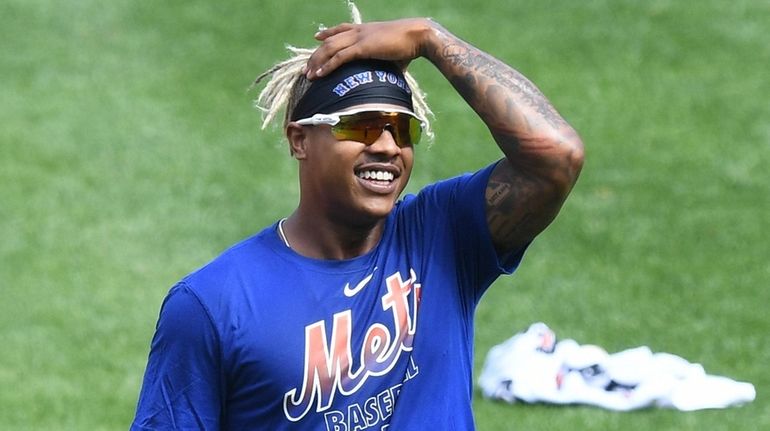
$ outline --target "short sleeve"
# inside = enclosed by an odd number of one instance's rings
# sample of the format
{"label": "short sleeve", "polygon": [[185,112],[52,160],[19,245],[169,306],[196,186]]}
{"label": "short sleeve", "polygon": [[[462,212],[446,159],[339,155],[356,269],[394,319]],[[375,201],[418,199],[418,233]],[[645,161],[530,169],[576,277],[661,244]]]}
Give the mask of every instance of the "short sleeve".
{"label": "short sleeve", "polygon": [[193,292],[183,282],[171,289],[163,303],[153,339],[134,421],[130,430],[214,430],[219,429],[223,402],[223,376],[221,370],[221,358],[218,337],[209,315]]}
{"label": "short sleeve", "polygon": [[499,275],[513,273],[521,262],[526,246],[519,250],[501,255],[496,252],[491,236],[486,218],[485,190],[496,162],[474,173],[462,175],[435,183],[424,188],[410,204],[416,209],[416,216],[432,248],[436,249],[435,244],[441,244],[441,248],[449,253],[464,293],[475,304]]}
{"label": "short sleeve", "polygon": [[[477,250],[469,256],[474,256],[476,260],[469,260],[479,267],[478,283],[483,286],[487,286],[500,274],[512,274],[520,264],[528,244],[518,250],[499,255],[495,250],[486,215],[486,199],[485,194],[489,179],[497,164],[497,162],[473,174],[462,177],[462,181],[458,181],[450,202],[452,206],[449,212],[455,215],[453,232],[455,240],[462,254],[466,256],[469,250]],[[468,235],[468,231],[475,232],[475,235]]]}

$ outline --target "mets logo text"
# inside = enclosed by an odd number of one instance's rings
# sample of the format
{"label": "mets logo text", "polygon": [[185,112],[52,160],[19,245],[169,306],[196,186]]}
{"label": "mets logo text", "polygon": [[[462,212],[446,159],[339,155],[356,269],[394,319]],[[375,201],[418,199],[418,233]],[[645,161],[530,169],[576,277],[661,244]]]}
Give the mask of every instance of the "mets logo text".
{"label": "mets logo text", "polygon": [[[398,272],[386,278],[386,293],[381,299],[383,311],[390,311],[394,322],[395,334],[383,323],[374,323],[368,328],[360,348],[360,360],[356,369],[351,369],[353,350],[351,344],[352,322],[350,309],[334,314],[330,342],[327,342],[326,326],[324,321],[315,322],[305,328],[305,344],[304,375],[301,387],[292,389],[285,394],[283,405],[285,416],[292,421],[298,421],[307,415],[315,405],[315,412],[322,412],[330,408],[336,394],[349,395],[355,393],[369,377],[383,376],[391,371],[403,353],[412,350],[416,326],[421,286],[417,281],[416,273],[411,269],[410,278],[404,281]],[[409,295],[414,290],[410,304]]]}

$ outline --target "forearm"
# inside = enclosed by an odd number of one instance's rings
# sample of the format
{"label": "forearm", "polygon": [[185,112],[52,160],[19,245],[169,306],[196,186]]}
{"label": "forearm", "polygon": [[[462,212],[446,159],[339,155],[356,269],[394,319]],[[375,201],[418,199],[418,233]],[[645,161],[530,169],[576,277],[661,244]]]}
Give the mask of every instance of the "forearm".
{"label": "forearm", "polygon": [[568,158],[577,151],[582,152],[582,146],[576,133],[534,84],[519,72],[488,54],[457,38],[438,24],[431,21],[431,27],[423,47],[423,55],[433,63],[489,128],[496,142],[511,164],[518,165],[525,169],[549,168],[551,175],[554,164],[563,166],[563,182],[573,183],[577,175]]}

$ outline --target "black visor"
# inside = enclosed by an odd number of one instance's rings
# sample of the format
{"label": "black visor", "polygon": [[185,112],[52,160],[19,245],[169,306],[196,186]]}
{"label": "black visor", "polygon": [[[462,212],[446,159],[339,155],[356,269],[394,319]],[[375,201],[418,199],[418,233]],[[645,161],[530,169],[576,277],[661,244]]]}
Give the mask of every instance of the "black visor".
{"label": "black visor", "polygon": [[401,70],[392,62],[373,60],[361,60],[344,64],[327,76],[315,80],[298,103],[291,116],[292,122],[319,113],[327,114],[344,110],[353,106],[371,103],[383,103],[397,105],[413,111],[412,94]]}

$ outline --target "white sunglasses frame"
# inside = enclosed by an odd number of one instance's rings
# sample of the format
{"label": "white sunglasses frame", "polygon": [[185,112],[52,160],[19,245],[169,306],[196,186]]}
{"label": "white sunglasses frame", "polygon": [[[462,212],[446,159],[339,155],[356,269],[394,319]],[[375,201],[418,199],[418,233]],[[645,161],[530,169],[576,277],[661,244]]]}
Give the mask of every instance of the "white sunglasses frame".
{"label": "white sunglasses frame", "polygon": [[319,113],[315,114],[311,117],[300,119],[294,122],[300,125],[310,125],[314,126],[323,125],[328,125],[333,126],[339,123],[341,116],[350,115],[365,112],[372,112],[403,113],[411,116],[420,121],[421,129],[425,130],[425,121],[414,113],[404,108],[391,107],[380,109],[373,109],[370,107],[365,108],[358,108],[346,111],[342,111],[328,114],[323,114]]}

